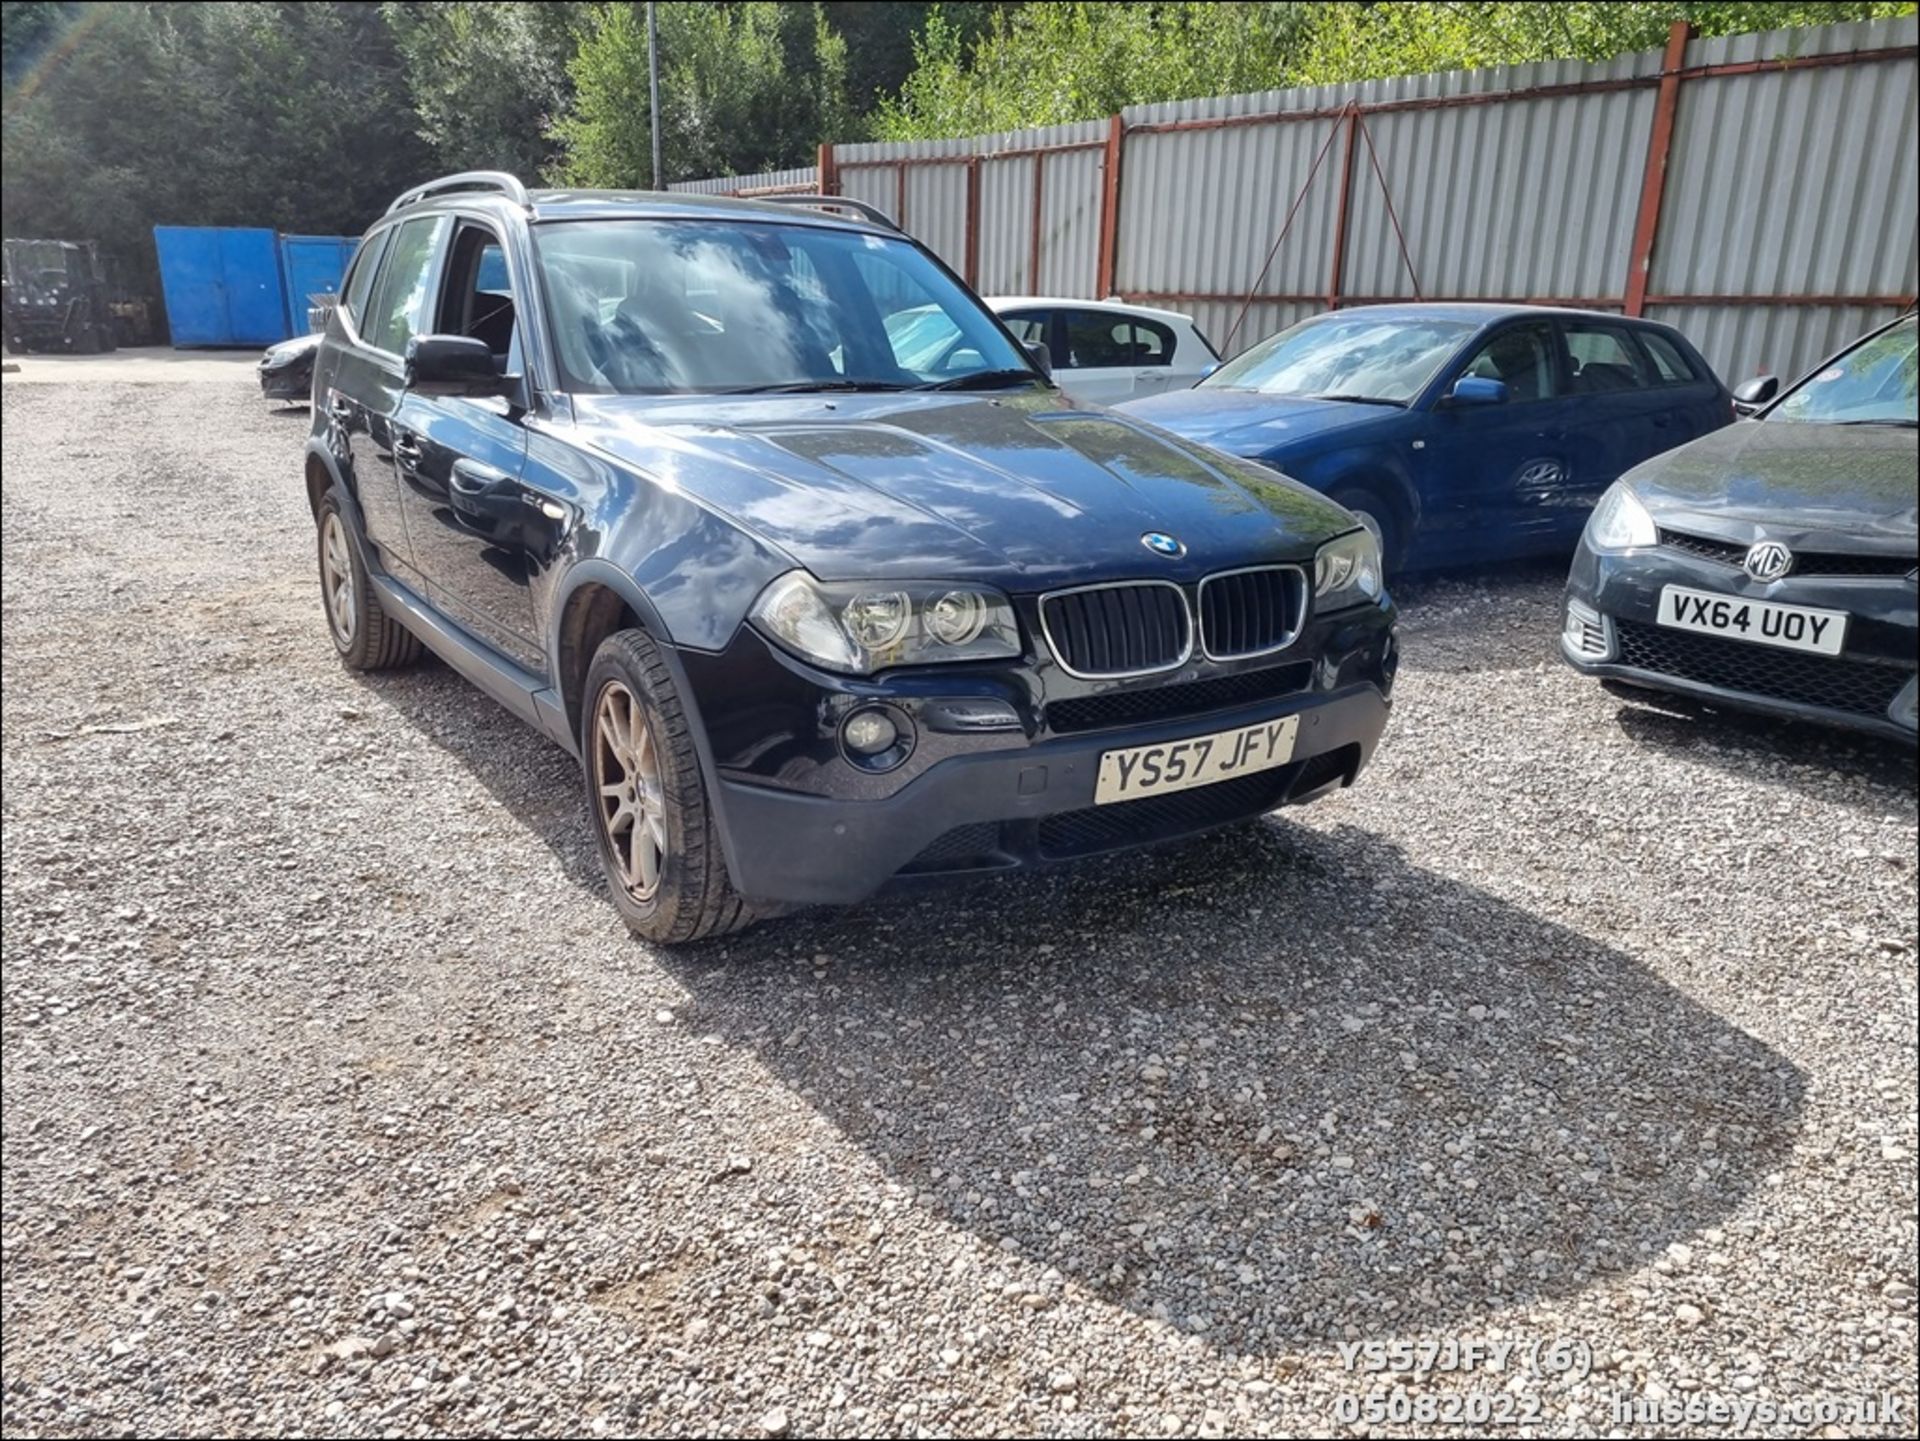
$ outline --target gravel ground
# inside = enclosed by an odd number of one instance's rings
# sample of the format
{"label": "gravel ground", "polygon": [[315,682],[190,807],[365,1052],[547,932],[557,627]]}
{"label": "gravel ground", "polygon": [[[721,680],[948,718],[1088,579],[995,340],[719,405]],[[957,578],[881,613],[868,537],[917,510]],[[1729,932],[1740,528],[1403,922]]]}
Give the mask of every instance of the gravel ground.
{"label": "gravel ground", "polygon": [[[4,388],[4,1423],[8,1435],[172,1433],[1339,1434],[1354,1398],[1514,1407],[1509,1434],[1615,1431],[1611,1397],[1903,1398],[1906,1422],[1847,1430],[1909,1435],[1915,1400],[1915,767],[1911,754],[1789,726],[1681,719],[1622,706],[1551,659],[1558,581],[1551,567],[1407,588],[1404,673],[1388,744],[1355,791],[1186,849],[937,896],[792,917],[703,950],[660,955],[630,940],[603,896],[571,762],[439,665],[367,681],[340,669],[324,635],[297,464],[305,413],[270,413],[242,386],[85,381]],[[1518,1342],[1503,1371],[1369,1375],[1354,1342]],[[1593,1366],[1538,1378],[1519,1359],[1556,1341]]]}

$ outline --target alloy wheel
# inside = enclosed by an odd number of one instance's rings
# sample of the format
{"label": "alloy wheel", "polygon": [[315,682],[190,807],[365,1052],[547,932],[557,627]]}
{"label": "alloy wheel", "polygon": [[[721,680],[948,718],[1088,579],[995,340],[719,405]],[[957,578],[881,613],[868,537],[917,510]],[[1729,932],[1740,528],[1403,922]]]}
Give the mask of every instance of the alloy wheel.
{"label": "alloy wheel", "polygon": [[338,645],[344,650],[352,646],[358,617],[357,598],[350,544],[338,512],[329,510],[322,531],[322,579],[329,619]]}
{"label": "alloy wheel", "polygon": [[656,891],[669,854],[659,753],[640,702],[624,684],[610,680],[598,694],[593,731],[593,770],[601,823],[624,888],[635,900],[648,901]]}

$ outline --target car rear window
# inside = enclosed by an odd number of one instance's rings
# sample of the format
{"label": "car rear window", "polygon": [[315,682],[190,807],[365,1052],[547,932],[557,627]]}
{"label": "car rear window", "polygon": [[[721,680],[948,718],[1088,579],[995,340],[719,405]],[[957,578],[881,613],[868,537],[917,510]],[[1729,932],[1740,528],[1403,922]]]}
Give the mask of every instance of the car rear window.
{"label": "car rear window", "polygon": [[1636,334],[1653,365],[1659,384],[1689,384],[1699,379],[1676,345],[1667,337],[1656,331],[1640,330]]}

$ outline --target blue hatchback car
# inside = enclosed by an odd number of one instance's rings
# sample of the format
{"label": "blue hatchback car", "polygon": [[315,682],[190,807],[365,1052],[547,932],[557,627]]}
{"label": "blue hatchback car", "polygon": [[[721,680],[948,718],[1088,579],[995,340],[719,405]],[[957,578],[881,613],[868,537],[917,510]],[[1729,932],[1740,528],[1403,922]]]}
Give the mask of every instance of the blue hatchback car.
{"label": "blue hatchback car", "polygon": [[1651,457],[1731,422],[1731,395],[1696,350],[1672,327],[1610,314],[1531,306],[1434,303],[1347,308],[1299,323],[1239,355],[1192,389],[1134,401],[1118,408],[1192,440],[1271,466],[1338,500],[1376,532],[1389,565],[1405,568],[1482,561],[1572,549],[1596,500],[1619,475]]}

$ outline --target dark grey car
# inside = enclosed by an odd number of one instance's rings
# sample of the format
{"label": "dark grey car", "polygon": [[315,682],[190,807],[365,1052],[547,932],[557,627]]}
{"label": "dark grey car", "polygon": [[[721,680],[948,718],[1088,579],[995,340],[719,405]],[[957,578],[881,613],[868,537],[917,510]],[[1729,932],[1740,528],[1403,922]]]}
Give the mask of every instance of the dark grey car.
{"label": "dark grey car", "polygon": [[1625,475],[1598,505],[1570,570],[1562,651],[1578,670],[1633,687],[1882,734],[1913,744],[1916,731],[1916,486],[1920,447],[1916,440],[1916,322],[1911,313],[1857,342],[1803,378],[1759,415],[1655,458]]}

